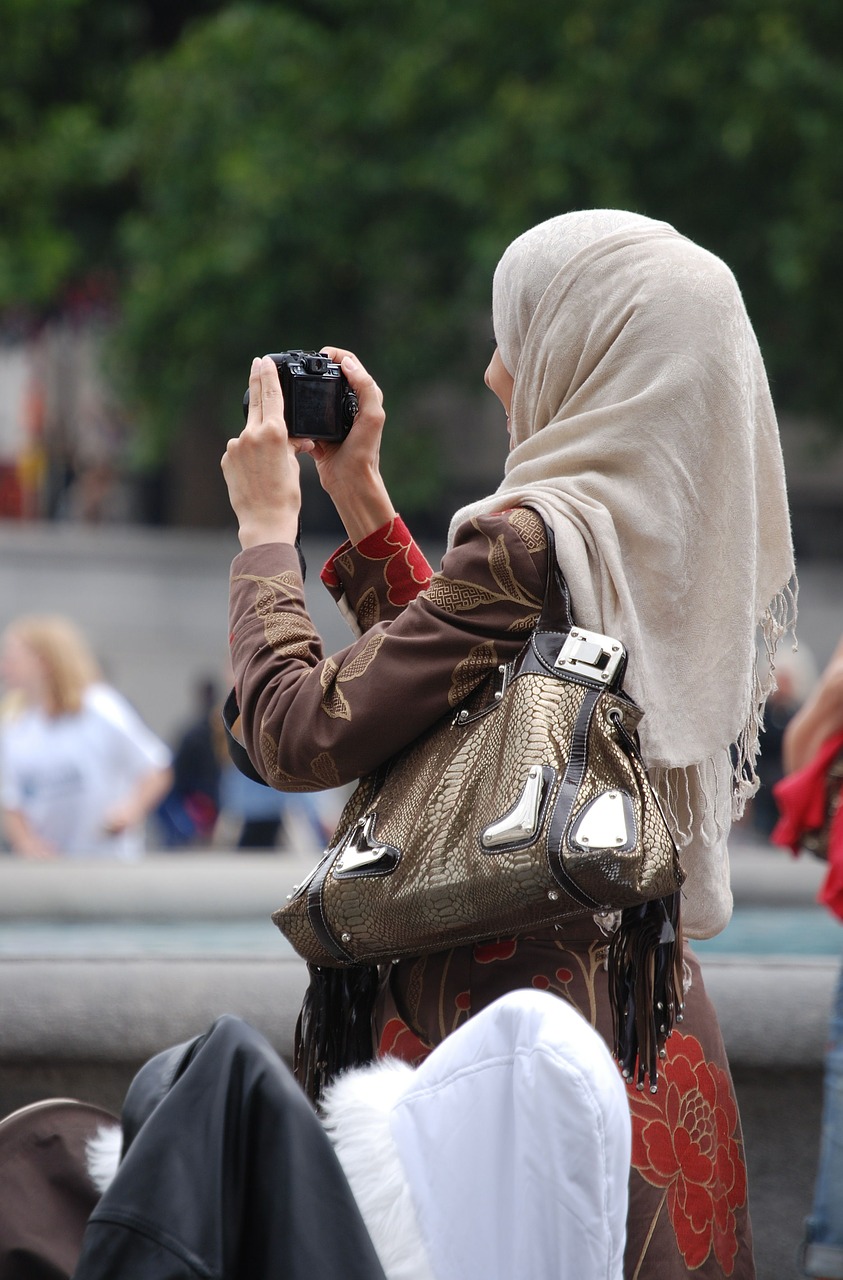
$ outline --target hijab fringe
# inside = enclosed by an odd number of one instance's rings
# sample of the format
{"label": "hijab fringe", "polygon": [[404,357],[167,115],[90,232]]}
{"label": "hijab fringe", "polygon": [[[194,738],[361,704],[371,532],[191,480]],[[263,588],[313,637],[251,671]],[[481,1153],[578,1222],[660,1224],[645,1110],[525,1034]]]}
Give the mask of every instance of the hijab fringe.
{"label": "hijab fringe", "polygon": [[648,770],[650,780],[660,800],[678,847],[687,848],[699,836],[706,847],[712,847],[727,836],[732,822],[742,818],[748,801],[755,795],[760,784],[756,769],[767,698],[776,689],[775,656],[780,641],[788,631],[793,635],[796,650],[795,630],[798,614],[798,585],[795,576],[774,598],[761,619],[759,630],[763,649],[753,671],[751,700],[745,724],[732,745],[724,750],[729,762],[728,772],[719,767],[716,756],[685,767],[655,767]]}

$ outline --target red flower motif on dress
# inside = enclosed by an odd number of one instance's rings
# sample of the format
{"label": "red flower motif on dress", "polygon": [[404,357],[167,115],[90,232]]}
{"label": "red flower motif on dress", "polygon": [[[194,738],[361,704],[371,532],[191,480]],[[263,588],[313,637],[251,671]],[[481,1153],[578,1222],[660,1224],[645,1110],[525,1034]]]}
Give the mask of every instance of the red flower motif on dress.
{"label": "red flower motif on dress", "polygon": [[[387,588],[387,599],[395,606],[402,607],[414,600],[418,594],[429,586],[433,571],[401,518],[397,517],[360,541],[356,547],[357,552],[370,561],[385,561],[383,572]],[[328,559],[321,572],[321,580],[328,589],[338,590],[343,585],[335,564],[350,548],[352,543],[346,542]]]}
{"label": "red flower motif on dress", "polygon": [[517,941],[513,939],[506,939],[492,942],[475,944],[473,957],[476,962],[482,964],[488,964],[500,960],[510,960],[517,952]]}
{"label": "red flower motif on dress", "polygon": [[391,604],[402,607],[415,599],[419,592],[429,585],[432,575],[432,570],[400,516],[395,518],[390,523],[361,540],[357,547],[358,552],[369,560],[382,560],[386,562],[383,571],[387,587],[387,598]]}
{"label": "red flower motif on dress", "polygon": [[694,1037],[675,1032],[667,1042],[668,1056],[664,1063],[657,1095],[631,1090],[629,1096],[633,1127],[632,1164],[651,1185],[665,1188],[667,1208],[681,1254],[690,1270],[701,1266],[712,1250],[726,1276],[732,1275],[738,1247],[735,1211],[746,1202],[746,1173],[741,1146],[737,1137],[738,1115],[726,1073],[715,1064],[706,1062],[701,1045]]}
{"label": "red flower motif on dress", "polygon": [[431,1050],[400,1018],[390,1018],[383,1029],[378,1050],[378,1056],[392,1056],[416,1066],[428,1056]]}
{"label": "red flower motif on dress", "polygon": [[[556,969],[554,976],[559,984],[561,989],[559,993],[564,995],[564,989],[573,979],[573,972],[564,966]],[[533,976],[532,981],[533,988],[546,991],[553,989],[555,985],[552,981],[550,977],[545,974],[538,974]]]}

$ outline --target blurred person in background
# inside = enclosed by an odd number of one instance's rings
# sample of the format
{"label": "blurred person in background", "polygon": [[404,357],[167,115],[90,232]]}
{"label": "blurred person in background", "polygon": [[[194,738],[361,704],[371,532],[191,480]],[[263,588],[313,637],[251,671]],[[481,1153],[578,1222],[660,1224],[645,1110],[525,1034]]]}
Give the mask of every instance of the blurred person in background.
{"label": "blurred person in background", "polygon": [[785,774],[783,743],[787,727],[816,684],[818,676],[816,663],[808,647],[801,640],[798,650],[784,650],[776,655],[775,676],[777,687],[769,695],[764,711],[761,751],[756,767],[760,786],[749,808],[749,815],[754,832],[765,839],[769,838],[778,821],[778,809],[773,790]]}
{"label": "blurred person in background", "polygon": [[0,722],[0,801],[5,837],[13,854],[30,859],[46,859],[60,856],[135,859],[143,855],[145,819],[171,787],[171,754],[124,698],[103,682],[99,667],[82,633],[65,617],[31,615],[16,620],[7,629],[0,643],[0,674],[9,692]]}
{"label": "blurred person in background", "polygon": [[210,842],[213,836],[221,806],[221,782],[224,763],[227,759],[224,730],[220,712],[221,705],[216,684],[213,678],[206,676],[197,681],[194,692],[195,715],[178,736],[172,761],[173,779],[172,787],[156,810],[155,816],[164,846],[171,849]]}
{"label": "blurred person in background", "polygon": [[[222,812],[236,825],[236,849],[272,851],[282,848],[298,852],[325,849],[329,843],[333,828],[323,814],[318,800],[311,794],[280,793],[248,778],[229,762],[223,769],[221,785]],[[300,848],[302,841],[306,842],[305,849]]]}
{"label": "blurred person in background", "polygon": [[[828,872],[818,897],[839,919],[843,919],[843,785],[840,780],[843,769],[843,637],[814,690],[786,726],[783,739],[784,780],[775,790],[782,817],[772,839],[797,853],[804,847],[815,849],[828,861]],[[825,1063],[820,1153],[811,1214],[807,1221],[803,1257],[803,1274],[823,1280],[843,1280],[843,971],[842,967],[831,1013]]]}

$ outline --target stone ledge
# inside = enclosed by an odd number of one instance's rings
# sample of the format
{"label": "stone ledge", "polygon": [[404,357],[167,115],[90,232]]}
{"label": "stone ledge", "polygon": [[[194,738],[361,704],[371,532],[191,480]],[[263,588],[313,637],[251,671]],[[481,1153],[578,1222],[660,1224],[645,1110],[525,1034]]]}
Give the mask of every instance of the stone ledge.
{"label": "stone ledge", "polygon": [[[0,1006],[4,1011],[0,1039],[4,1063],[38,1061],[119,1062],[142,1060],[161,1049],[202,1031],[222,1012],[238,1013],[262,1031],[284,1057],[290,1058],[296,1019],[307,980],[305,964],[297,958],[190,958],[163,959],[0,959]],[[723,957],[704,961],[705,981],[719,1018],[732,1065],[776,1071],[798,1068],[818,1068],[822,1064],[829,1014],[838,971],[837,961],[743,960]]]}
{"label": "stone ledge", "polygon": [[308,979],[303,961],[234,957],[222,959],[136,959],[0,960],[0,1006],[3,1010],[0,1045],[4,1063],[28,1060],[103,1062],[139,1062],[164,1048],[204,1031],[215,1018],[225,1012],[237,1013],[260,1030],[283,1056],[290,1058],[297,1015]]}
{"label": "stone ledge", "polygon": [[28,862],[9,857],[0,859],[0,919],[80,921],[127,919],[230,919],[250,917],[269,920],[270,912],[282,903],[293,883],[315,864],[318,855],[254,854],[220,853],[151,854],[138,863],[125,864],[92,860],[67,860],[44,863]]}
{"label": "stone ledge", "polygon": [[829,1018],[840,966],[838,959],[775,958],[743,957],[707,957],[702,965],[707,991],[716,1009],[730,1061],[736,1067],[781,1071],[796,1068],[821,1068],[824,1058]]}

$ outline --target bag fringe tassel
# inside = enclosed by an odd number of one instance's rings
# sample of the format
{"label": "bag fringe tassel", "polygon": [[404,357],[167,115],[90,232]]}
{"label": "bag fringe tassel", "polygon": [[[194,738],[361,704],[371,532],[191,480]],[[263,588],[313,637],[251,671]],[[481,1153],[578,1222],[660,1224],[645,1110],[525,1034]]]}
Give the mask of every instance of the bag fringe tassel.
{"label": "bag fringe tassel", "polygon": [[372,1018],[380,981],[378,967],[361,965],[342,969],[325,968],[309,965],[310,981],[297,1022],[295,1042],[295,1075],[308,1097],[317,1106],[324,1090],[341,1070],[370,1063],[375,1055],[373,1037]]}
{"label": "bag fringe tassel", "polygon": [[650,1093],[657,1093],[659,1060],[666,1057],[665,1043],[675,1024],[683,1020],[683,960],[680,921],[680,895],[678,891],[670,896],[625,909],[619,927],[611,941],[608,960],[609,992],[613,1023],[613,1052],[628,1083],[635,1082],[637,1090],[643,1090],[648,1077]]}

